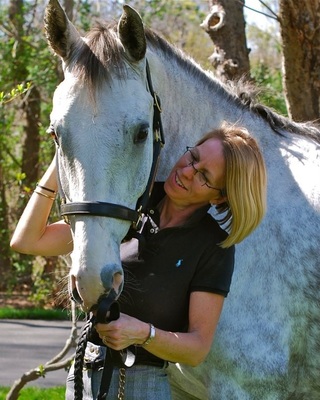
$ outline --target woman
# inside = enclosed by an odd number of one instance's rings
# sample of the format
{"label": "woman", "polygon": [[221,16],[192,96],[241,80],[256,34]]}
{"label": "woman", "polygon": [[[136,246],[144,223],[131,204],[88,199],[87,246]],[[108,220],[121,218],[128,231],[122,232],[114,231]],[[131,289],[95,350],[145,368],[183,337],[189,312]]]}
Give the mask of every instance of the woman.
{"label": "woman", "polygon": [[[96,324],[96,330],[105,345],[116,351],[132,346],[137,355],[136,364],[126,372],[126,393],[130,399],[171,399],[170,389],[164,369],[169,361],[196,366],[204,360],[210,349],[225,297],[229,291],[234,263],[234,245],[240,242],[256,228],[262,219],[266,208],[266,171],[262,155],[256,142],[244,128],[225,124],[220,128],[212,131],[205,135],[195,147],[189,148],[174,166],[163,186],[159,184],[155,186],[139,240],[132,239],[122,244],[121,253],[127,282],[120,300],[122,312],[119,319],[106,324]],[[47,225],[47,221],[57,187],[55,168],[53,162],[35,190],[18,224],[11,243],[13,249],[20,252],[47,256],[65,254],[72,251],[72,238],[69,226],[63,222]],[[96,399],[102,374],[101,365],[105,348],[91,344],[87,347],[86,360],[84,399]],[[116,368],[113,375],[108,398],[117,398],[119,372]],[[71,371],[67,388],[67,398],[73,398],[73,376]],[[216,220],[207,212],[212,205],[217,208]]]}

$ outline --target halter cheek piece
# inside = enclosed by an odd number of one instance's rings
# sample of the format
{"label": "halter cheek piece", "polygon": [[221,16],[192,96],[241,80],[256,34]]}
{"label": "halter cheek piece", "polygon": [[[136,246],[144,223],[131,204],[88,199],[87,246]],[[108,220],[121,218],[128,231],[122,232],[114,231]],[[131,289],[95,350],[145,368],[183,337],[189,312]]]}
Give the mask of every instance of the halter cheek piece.
{"label": "halter cheek piece", "polygon": [[154,140],[153,145],[153,159],[149,177],[145,191],[141,197],[137,201],[136,209],[134,210],[122,205],[115,204],[107,202],[92,202],[88,201],[78,202],[72,202],[66,203],[66,197],[62,189],[59,178],[58,181],[62,202],[60,210],[61,214],[66,222],[69,223],[68,215],[87,215],[108,217],[130,221],[132,223],[131,228],[139,231],[142,215],[146,209],[147,204],[151,194],[157,170],[161,148],[163,147],[165,143],[161,118],[161,106],[160,99],[154,91],[152,83],[148,61],[146,61],[146,73],[149,92],[153,97],[154,101],[153,110],[154,108],[153,125]]}
{"label": "halter cheek piece", "polygon": [[[165,144],[161,116],[161,107],[160,100],[153,88],[148,61],[146,59],[146,73],[149,92],[153,97],[154,101],[153,130],[154,134],[153,149],[153,159],[149,177],[145,191],[142,196],[138,199],[135,211],[122,205],[105,202],[91,202],[87,201],[66,203],[66,197],[62,189],[59,177],[58,162],[57,163],[57,170],[59,190],[62,199],[61,210],[61,214],[67,223],[69,223],[68,215],[88,215],[108,217],[131,221],[131,229],[136,231],[140,228],[142,216],[146,209],[152,190],[157,170],[161,149]],[[98,301],[98,305],[96,317],[91,318],[84,327],[81,336],[78,341],[75,360],[74,397],[75,400],[82,400],[83,396],[83,377],[82,373],[84,364],[84,356],[86,344],[92,334],[92,329],[95,323],[100,322],[105,323],[119,318],[120,312],[116,297],[117,297],[113,289],[109,294],[101,297]],[[96,400],[103,400],[107,397],[114,366],[120,367],[121,369],[130,367],[134,364],[135,356],[129,349],[125,349],[119,352],[107,347],[103,370],[101,383],[98,395]],[[106,320],[107,311],[111,311],[108,320]]]}

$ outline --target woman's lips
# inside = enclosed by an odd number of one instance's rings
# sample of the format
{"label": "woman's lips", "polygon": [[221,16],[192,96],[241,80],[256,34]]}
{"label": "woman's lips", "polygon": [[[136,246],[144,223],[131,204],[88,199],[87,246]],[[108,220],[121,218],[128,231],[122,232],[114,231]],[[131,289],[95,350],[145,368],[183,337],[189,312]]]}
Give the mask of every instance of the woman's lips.
{"label": "woman's lips", "polygon": [[187,190],[187,189],[183,184],[179,178],[177,171],[176,170],[175,177],[175,181],[177,185],[185,190]]}

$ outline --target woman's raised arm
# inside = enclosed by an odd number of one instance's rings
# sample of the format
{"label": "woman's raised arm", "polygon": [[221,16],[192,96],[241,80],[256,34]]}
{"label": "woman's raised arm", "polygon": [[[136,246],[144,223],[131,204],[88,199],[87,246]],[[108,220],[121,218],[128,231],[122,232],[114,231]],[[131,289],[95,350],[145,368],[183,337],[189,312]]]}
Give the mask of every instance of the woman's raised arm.
{"label": "woman's raised arm", "polygon": [[50,256],[66,254],[72,251],[73,247],[72,237],[70,227],[63,220],[49,225],[47,223],[58,187],[55,163],[54,158],[49,167],[39,182],[26,207],[17,225],[10,244],[12,249],[21,253],[37,255]]}

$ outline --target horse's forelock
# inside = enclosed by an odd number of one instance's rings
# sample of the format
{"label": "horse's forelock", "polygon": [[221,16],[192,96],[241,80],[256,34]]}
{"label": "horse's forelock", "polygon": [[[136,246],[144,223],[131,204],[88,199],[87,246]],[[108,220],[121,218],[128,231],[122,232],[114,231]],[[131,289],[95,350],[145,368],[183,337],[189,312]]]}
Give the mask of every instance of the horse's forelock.
{"label": "horse's forelock", "polygon": [[99,22],[95,27],[88,32],[84,40],[76,42],[71,49],[67,65],[70,71],[86,85],[91,93],[95,93],[96,89],[100,86],[101,82],[110,79],[111,73],[115,73],[121,78],[124,73],[123,51],[116,38],[114,31],[114,25],[106,25]]}

